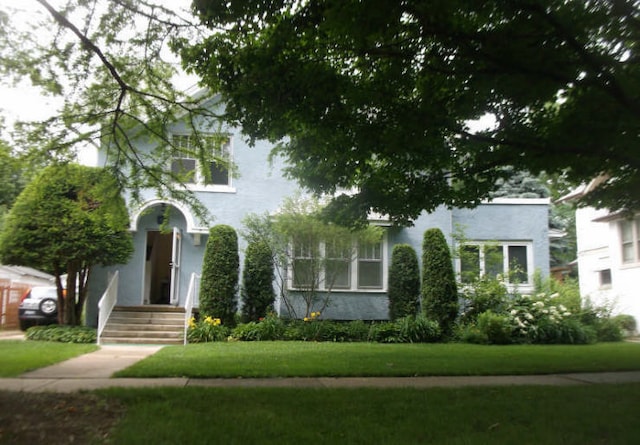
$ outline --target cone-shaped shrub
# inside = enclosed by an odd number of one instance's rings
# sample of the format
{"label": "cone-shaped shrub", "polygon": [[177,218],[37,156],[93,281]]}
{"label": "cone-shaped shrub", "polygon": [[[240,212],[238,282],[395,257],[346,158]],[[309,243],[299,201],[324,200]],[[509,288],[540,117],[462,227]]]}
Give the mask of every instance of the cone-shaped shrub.
{"label": "cone-shaped shrub", "polygon": [[199,300],[200,313],[204,316],[209,316],[221,319],[223,326],[233,326],[234,318],[237,308],[237,293],[239,274],[238,237],[234,229],[226,225],[218,225],[211,228],[205,250],[202,272]]}
{"label": "cone-shaped shrub", "polygon": [[268,244],[264,241],[250,242],[246,250],[243,272],[242,295],[242,318],[244,322],[256,321],[266,316],[268,311],[271,310],[275,296],[273,285],[274,275],[274,267],[271,250]]}
{"label": "cone-shaped shrub", "polygon": [[420,289],[420,273],[417,255],[413,247],[407,244],[399,244],[394,246],[392,254],[388,280],[389,315],[392,320],[408,316],[413,316],[417,314],[419,309]]}
{"label": "cone-shaped shrub", "polygon": [[423,310],[427,317],[438,322],[444,335],[451,334],[458,312],[458,298],[457,289],[450,250],[443,233],[440,229],[435,228],[425,231],[423,242],[422,306]]}

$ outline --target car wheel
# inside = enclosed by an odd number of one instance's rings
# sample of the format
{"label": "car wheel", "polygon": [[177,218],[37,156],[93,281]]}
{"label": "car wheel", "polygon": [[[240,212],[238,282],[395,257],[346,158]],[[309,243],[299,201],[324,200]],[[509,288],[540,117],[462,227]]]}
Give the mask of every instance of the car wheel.
{"label": "car wheel", "polygon": [[21,330],[24,331],[25,331],[32,326],[31,322],[30,322],[26,320],[19,320],[19,325]]}
{"label": "car wheel", "polygon": [[41,312],[46,315],[50,315],[56,312],[57,308],[57,302],[54,300],[49,298],[45,298],[47,299],[42,300],[39,307]]}

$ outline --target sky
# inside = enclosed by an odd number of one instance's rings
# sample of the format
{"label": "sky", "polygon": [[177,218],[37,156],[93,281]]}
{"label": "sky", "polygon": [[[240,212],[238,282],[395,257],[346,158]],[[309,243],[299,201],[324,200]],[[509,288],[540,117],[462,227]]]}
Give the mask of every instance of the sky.
{"label": "sky", "polygon": [[[16,86],[8,85],[6,79],[0,79],[0,113],[5,121],[5,127],[9,130],[15,121],[37,121],[44,120],[54,115],[62,103],[61,99],[42,95],[39,90],[25,81]],[[35,0],[0,0],[0,11],[9,12],[10,20],[14,25],[22,27],[27,30],[32,30],[32,22],[50,18],[49,13]],[[175,85],[184,90],[190,89],[197,83],[197,79],[192,76],[183,75],[175,79]],[[157,3],[162,3],[173,8],[187,8],[192,0],[156,0]],[[96,163],[94,150],[86,150],[79,162],[88,163],[93,165]],[[48,0],[54,7],[64,4],[67,0]],[[51,38],[51,35],[41,35],[43,39]]]}

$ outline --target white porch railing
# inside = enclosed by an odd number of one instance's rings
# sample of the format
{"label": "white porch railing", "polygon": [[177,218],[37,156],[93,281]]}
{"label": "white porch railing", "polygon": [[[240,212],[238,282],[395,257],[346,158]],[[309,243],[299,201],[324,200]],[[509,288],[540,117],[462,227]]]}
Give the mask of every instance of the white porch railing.
{"label": "white porch railing", "polygon": [[98,319],[97,342],[99,346],[101,343],[101,336],[110,315],[117,302],[119,273],[117,270],[110,280],[106,290],[105,291],[98,304]]}
{"label": "white porch railing", "polygon": [[185,304],[185,317],[184,340],[184,344],[187,345],[187,336],[189,325],[189,321],[192,316],[193,307],[196,294],[198,296],[200,281],[200,275],[192,272]]}

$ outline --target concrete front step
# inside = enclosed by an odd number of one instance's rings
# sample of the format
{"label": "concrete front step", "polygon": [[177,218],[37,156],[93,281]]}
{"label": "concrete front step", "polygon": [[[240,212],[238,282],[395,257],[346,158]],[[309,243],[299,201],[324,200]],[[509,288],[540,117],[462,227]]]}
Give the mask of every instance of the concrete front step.
{"label": "concrete front step", "polygon": [[184,309],[170,306],[144,306],[140,307],[115,307],[101,336],[101,344],[111,343],[142,344],[146,343],[157,344],[182,344],[184,340]]}
{"label": "concrete front step", "polygon": [[178,338],[183,339],[184,335],[183,332],[173,331],[142,331],[120,330],[105,329],[103,333],[103,337],[116,338],[138,338],[142,337],[153,338],[162,338],[173,339]]}
{"label": "concrete front step", "polygon": [[133,317],[124,316],[120,314],[112,314],[109,320],[109,322],[124,324],[137,325],[143,325],[147,324],[156,325],[165,325],[182,326],[184,323],[184,316],[180,317],[173,317],[169,318],[153,316],[151,317],[143,317],[139,316]]}
{"label": "concrete front step", "polygon": [[182,332],[184,329],[184,319],[179,323],[130,323],[119,321],[110,321],[105,328],[105,331],[109,330],[126,331],[141,331],[178,332]]}
{"label": "concrete front step", "polygon": [[101,344],[105,345],[120,344],[137,344],[144,345],[148,344],[163,345],[180,345],[184,344],[184,340],[182,339],[149,338],[141,337],[132,338],[134,337],[120,338],[106,337],[102,337]]}

